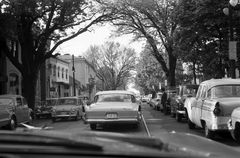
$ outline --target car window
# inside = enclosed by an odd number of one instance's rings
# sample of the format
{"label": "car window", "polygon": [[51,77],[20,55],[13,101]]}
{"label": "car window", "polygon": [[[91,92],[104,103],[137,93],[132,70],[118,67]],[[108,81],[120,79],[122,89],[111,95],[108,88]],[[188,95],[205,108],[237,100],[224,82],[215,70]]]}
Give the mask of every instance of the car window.
{"label": "car window", "polygon": [[127,94],[101,94],[103,95],[98,95],[98,97],[95,97],[95,102],[135,102],[136,100],[134,96]]}
{"label": "car window", "polygon": [[13,100],[8,98],[1,98],[0,101],[0,106],[5,105],[9,105],[13,104]]}
{"label": "car window", "polygon": [[200,95],[200,98],[205,99],[207,90],[207,86],[205,84],[202,88],[202,91]]}
{"label": "car window", "polygon": [[27,102],[25,98],[23,98],[23,104],[26,105],[27,105]]}
{"label": "car window", "polygon": [[203,85],[200,85],[200,86],[197,92],[196,97],[198,99],[200,97]]}
{"label": "car window", "polygon": [[58,104],[59,105],[76,105],[77,103],[77,99],[75,98],[69,98],[65,99],[59,99]]}
{"label": "car window", "polygon": [[215,98],[219,98],[234,97],[240,97],[240,85],[221,85],[219,86],[213,87],[212,90],[213,94],[212,92],[212,97]]}
{"label": "car window", "polygon": [[17,104],[17,106],[22,106],[22,99],[20,98],[16,98]]}

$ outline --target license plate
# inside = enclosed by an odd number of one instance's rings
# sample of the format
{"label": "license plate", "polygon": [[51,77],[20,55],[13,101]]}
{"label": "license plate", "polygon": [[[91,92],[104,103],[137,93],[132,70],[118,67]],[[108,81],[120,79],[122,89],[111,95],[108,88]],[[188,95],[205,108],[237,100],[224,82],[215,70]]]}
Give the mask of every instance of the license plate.
{"label": "license plate", "polygon": [[67,115],[67,112],[61,112],[61,115]]}
{"label": "license plate", "polygon": [[106,117],[108,119],[116,119],[118,117],[117,114],[107,114]]}

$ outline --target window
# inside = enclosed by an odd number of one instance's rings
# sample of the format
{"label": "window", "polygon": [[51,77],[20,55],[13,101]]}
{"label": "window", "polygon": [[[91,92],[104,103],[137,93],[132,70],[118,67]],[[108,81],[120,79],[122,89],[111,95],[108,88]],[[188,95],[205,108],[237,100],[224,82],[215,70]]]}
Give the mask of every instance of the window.
{"label": "window", "polygon": [[56,65],[54,65],[53,68],[53,76],[56,76]]}
{"label": "window", "polygon": [[62,78],[64,78],[64,68],[62,68]]}
{"label": "window", "polygon": [[66,79],[68,79],[68,69],[66,69]]}
{"label": "window", "polygon": [[58,77],[60,77],[60,67],[58,65]]}

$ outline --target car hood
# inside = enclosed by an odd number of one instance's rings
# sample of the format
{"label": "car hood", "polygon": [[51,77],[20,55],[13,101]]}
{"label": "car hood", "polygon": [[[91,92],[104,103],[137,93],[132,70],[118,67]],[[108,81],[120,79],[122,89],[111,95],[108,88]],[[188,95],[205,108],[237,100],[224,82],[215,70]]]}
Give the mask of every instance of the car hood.
{"label": "car hood", "polygon": [[223,109],[224,115],[229,116],[230,116],[232,112],[235,108],[240,107],[240,98],[238,97],[233,97],[229,98],[219,98],[215,100],[219,102],[222,109]]}
{"label": "car hood", "polygon": [[59,105],[55,106],[52,108],[58,111],[63,111],[68,110],[66,111],[73,109],[71,108],[76,108],[76,105]]}
{"label": "car hood", "polygon": [[[13,140],[24,141],[27,139],[30,141],[36,141],[35,143],[44,141],[44,137],[47,137],[47,143],[51,142],[50,138],[57,138],[61,139],[63,138],[69,141],[73,141],[74,143],[79,142],[87,144],[89,148],[94,147],[99,152],[102,148],[101,153],[106,154],[129,155],[150,156],[154,156],[160,157],[165,154],[167,156],[171,155],[173,157],[183,157],[187,156],[194,157],[215,157],[213,158],[225,157],[234,158],[239,156],[240,152],[225,145],[199,136],[184,133],[166,132],[160,132],[157,136],[153,137],[133,136],[123,134],[119,134],[108,132],[84,132],[72,134],[55,131],[33,130],[23,130],[25,131],[8,132],[9,136],[9,139],[13,139],[12,133],[14,136],[19,134],[19,138]],[[3,138],[6,139],[8,138],[2,134],[7,132],[5,131],[0,131],[0,145]],[[33,136],[39,137],[39,139],[32,139]],[[62,144],[59,142],[58,146]],[[49,146],[44,146],[47,148]],[[91,153],[95,152],[93,150]],[[25,151],[28,149],[24,149]]]}
{"label": "car hood", "polygon": [[135,108],[137,104],[136,103],[122,102],[98,102],[100,103],[95,103],[90,105],[89,108],[89,110],[103,110],[110,109],[114,110],[119,109],[131,110]]}

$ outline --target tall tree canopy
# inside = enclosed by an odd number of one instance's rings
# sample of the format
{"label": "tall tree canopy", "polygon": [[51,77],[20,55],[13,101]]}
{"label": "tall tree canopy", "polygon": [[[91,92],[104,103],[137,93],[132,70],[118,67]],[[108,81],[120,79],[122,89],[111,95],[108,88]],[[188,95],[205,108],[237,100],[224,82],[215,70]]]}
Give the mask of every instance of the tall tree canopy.
{"label": "tall tree canopy", "polygon": [[119,43],[110,42],[106,42],[104,45],[100,46],[91,46],[89,49],[86,53],[86,58],[92,63],[95,68],[97,72],[97,77],[103,82],[104,86],[101,90],[108,90],[125,89],[127,85],[128,81],[132,76],[132,72],[135,68],[136,60],[136,52],[132,49],[121,46]]}
{"label": "tall tree canopy", "polygon": [[[179,48],[180,55],[181,59],[185,62],[192,63],[192,68],[195,73],[198,66],[198,72],[203,74],[205,80],[217,76],[222,78],[224,74],[224,67],[227,68],[224,62],[226,63],[228,55],[228,31],[229,29],[228,16],[223,13],[224,8],[228,7],[228,1],[214,0],[199,1],[191,0],[183,0],[179,2],[178,16],[180,28],[180,32],[176,38],[180,41]],[[237,21],[236,17],[235,15],[234,18]],[[198,65],[197,67],[194,65]]]}
{"label": "tall tree canopy", "polygon": [[[118,33],[123,34],[135,34],[137,38],[145,38],[151,47],[151,53],[157,60],[160,64],[168,79],[169,86],[175,86],[175,71],[176,67],[177,55],[178,53],[174,50],[178,42],[173,40],[175,35],[178,31],[178,22],[176,16],[177,5],[177,1],[173,0],[164,1],[154,0],[133,0],[124,0],[120,1],[108,1],[104,4],[109,8],[113,8],[117,13],[112,21],[113,24],[118,27]],[[162,56],[163,52],[167,54],[167,59]]]}
{"label": "tall tree canopy", "polygon": [[[80,0],[2,0],[0,3],[0,29],[1,27],[0,36],[0,45],[1,51],[5,53],[10,60],[22,74],[23,94],[26,97],[31,108],[34,108],[35,90],[38,73],[41,66],[47,58],[55,56],[54,52],[58,46],[67,41],[89,30],[92,25],[109,20],[111,16],[111,11],[109,10],[101,9],[96,1]],[[8,45],[9,41],[14,41],[15,43],[19,43],[21,51],[21,59],[17,56],[15,56],[14,49]],[[50,49],[50,42],[54,40],[54,44]]]}

